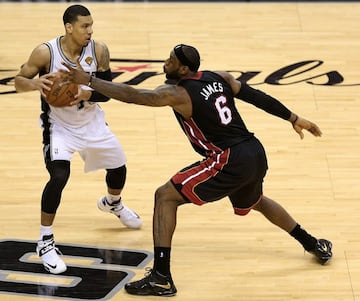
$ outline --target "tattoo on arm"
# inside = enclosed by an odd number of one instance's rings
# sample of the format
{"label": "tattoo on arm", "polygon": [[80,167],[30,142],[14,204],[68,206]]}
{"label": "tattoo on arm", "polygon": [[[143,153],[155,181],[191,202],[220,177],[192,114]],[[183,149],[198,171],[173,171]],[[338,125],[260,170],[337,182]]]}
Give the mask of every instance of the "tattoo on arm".
{"label": "tattoo on arm", "polygon": [[98,67],[98,71],[104,71],[109,69],[110,68],[109,64],[110,60],[110,55],[108,47],[103,43],[99,43],[99,50],[99,57],[98,61],[99,65]]}

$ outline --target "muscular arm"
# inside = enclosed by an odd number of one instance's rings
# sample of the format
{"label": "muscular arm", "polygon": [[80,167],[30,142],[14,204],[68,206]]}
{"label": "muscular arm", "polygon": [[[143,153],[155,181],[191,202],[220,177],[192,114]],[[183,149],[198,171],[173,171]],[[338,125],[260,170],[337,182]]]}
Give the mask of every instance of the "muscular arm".
{"label": "muscular arm", "polygon": [[98,63],[97,71],[102,72],[106,71],[110,69],[110,55],[109,50],[106,44],[100,41],[96,41],[95,44],[95,50],[96,56]]}
{"label": "muscular arm", "polygon": [[28,91],[39,90],[43,94],[43,89],[49,90],[48,85],[52,84],[51,75],[45,74],[38,78],[35,78],[36,75],[40,73],[47,73],[48,71],[50,59],[50,52],[47,46],[43,44],[41,44],[34,49],[31,54],[27,62],[21,66],[19,73],[15,77],[15,88],[17,92],[24,92]]}
{"label": "muscular arm", "polygon": [[92,77],[82,70],[78,61],[77,64],[78,68],[74,68],[63,61],[63,65],[69,70],[68,74],[70,81],[79,84],[88,85],[90,81],[91,88],[108,97],[127,103],[133,103],[139,105],[158,107],[163,106],[169,106],[181,114],[185,118],[191,117],[192,111],[192,105],[190,97],[184,88],[174,85],[162,85],[153,90],[147,89],[136,89],[127,84],[110,82],[99,78]]}
{"label": "muscular arm", "polygon": [[174,85],[162,85],[153,90],[147,89],[136,89],[126,84],[109,82],[96,78],[92,79],[91,87],[97,91],[109,97],[123,102],[155,107],[169,106],[180,112],[181,114],[188,115],[185,108],[187,103],[191,103],[190,99],[186,91],[181,87]]}
{"label": "muscular arm", "polygon": [[[96,77],[109,81],[112,81],[110,66],[110,55],[109,50],[106,44],[102,42],[96,40],[95,45],[95,52],[98,63],[97,69],[96,74],[95,72]],[[86,100],[94,102],[107,102],[110,98],[105,95],[94,90],[94,91],[89,92],[87,91],[85,92],[89,93],[85,99]]]}
{"label": "muscular arm", "polygon": [[259,90],[254,89],[246,84],[243,84],[234,78],[231,74],[224,72],[218,72],[231,86],[235,97],[254,105],[259,108],[271,114],[279,117],[283,119],[291,121],[291,116],[292,114],[290,110],[286,108],[283,104],[276,99],[270,96]]}
{"label": "muscular arm", "polygon": [[260,108],[269,113],[284,119],[288,120],[292,124],[293,128],[299,135],[303,139],[304,135],[302,132],[303,128],[307,130],[315,136],[321,136],[322,132],[316,124],[297,115],[289,110],[280,102],[274,98],[266,94],[261,91],[254,89],[246,85],[247,84],[242,85],[240,81],[236,80],[230,73],[226,72],[216,72],[221,76],[228,82],[231,87],[233,91],[234,96],[254,105]]}

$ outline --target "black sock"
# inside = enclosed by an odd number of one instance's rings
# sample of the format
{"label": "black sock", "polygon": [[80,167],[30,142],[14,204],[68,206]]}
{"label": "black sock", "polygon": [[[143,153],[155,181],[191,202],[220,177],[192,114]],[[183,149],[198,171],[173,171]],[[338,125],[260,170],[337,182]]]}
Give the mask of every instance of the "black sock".
{"label": "black sock", "polygon": [[154,247],[154,264],[153,269],[163,275],[166,276],[170,275],[170,256],[171,248],[169,247]]}
{"label": "black sock", "polygon": [[306,251],[310,251],[314,250],[315,246],[317,242],[317,239],[308,233],[303,229],[301,227],[298,223],[296,226],[289,234],[302,244],[302,245]]}

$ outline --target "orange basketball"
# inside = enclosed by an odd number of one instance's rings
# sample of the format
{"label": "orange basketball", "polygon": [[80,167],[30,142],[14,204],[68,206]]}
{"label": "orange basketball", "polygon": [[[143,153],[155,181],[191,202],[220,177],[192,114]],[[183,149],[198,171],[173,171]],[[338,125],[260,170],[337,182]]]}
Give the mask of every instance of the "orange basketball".
{"label": "orange basketball", "polygon": [[66,74],[58,72],[51,80],[53,81],[53,85],[50,86],[51,90],[44,90],[46,97],[46,101],[51,105],[57,107],[62,107],[69,106],[72,101],[74,100],[74,96],[78,93],[78,85],[72,83],[62,84],[68,80]]}

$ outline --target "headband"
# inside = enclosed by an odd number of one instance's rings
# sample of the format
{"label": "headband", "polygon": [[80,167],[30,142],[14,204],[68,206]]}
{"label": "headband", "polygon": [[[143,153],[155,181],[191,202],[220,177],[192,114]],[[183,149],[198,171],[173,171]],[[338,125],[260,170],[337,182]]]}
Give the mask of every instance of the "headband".
{"label": "headband", "polygon": [[185,55],[182,49],[182,48],[184,45],[185,44],[180,44],[174,47],[174,52],[179,61],[185,66],[188,66],[190,70],[196,72],[199,66],[195,63],[193,63],[189,60],[188,59]]}

